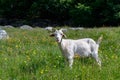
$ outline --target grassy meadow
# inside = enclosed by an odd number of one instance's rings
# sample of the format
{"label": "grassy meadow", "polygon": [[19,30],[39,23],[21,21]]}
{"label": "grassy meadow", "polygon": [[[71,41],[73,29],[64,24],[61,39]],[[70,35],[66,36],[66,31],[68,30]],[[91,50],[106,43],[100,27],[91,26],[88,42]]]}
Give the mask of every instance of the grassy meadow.
{"label": "grassy meadow", "polygon": [[120,80],[120,27],[115,27],[117,28],[95,28],[91,29],[75,30],[69,30],[65,33],[67,36],[67,38],[75,39],[88,37],[92,38],[96,40],[102,35],[103,35],[103,39],[100,45],[99,51],[99,55],[101,59],[102,63],[101,71],[100,69],[95,61],[91,58],[84,58],[76,57],[74,60],[73,68],[71,69],[66,65],[64,64],[64,60],[59,49],[57,44],[54,39],[54,38],[49,37],[49,32],[41,28],[35,28],[32,30],[24,30],[17,28],[7,28],[5,29],[8,33],[10,37],[8,40],[0,40],[0,80]]}

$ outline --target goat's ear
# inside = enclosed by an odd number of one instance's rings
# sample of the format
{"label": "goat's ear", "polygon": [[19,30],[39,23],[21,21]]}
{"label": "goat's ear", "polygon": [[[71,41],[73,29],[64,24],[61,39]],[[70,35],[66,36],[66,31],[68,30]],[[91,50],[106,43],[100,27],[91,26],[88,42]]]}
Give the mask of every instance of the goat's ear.
{"label": "goat's ear", "polygon": [[62,29],[60,29],[63,33],[67,32],[67,29],[60,28]]}
{"label": "goat's ear", "polygon": [[62,37],[67,38],[65,34],[62,35],[64,36]]}
{"label": "goat's ear", "polygon": [[52,33],[51,32],[50,37],[56,36]]}

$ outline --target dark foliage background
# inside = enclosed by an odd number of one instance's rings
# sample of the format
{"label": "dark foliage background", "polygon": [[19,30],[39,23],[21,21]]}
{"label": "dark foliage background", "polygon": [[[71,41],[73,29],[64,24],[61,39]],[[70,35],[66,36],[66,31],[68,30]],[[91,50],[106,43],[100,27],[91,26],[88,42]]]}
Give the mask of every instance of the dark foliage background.
{"label": "dark foliage background", "polygon": [[6,24],[10,24],[11,22],[9,21],[5,23],[3,20],[3,19],[8,20],[13,20],[13,22],[15,22],[14,20],[19,20],[24,23],[28,24],[32,24],[32,22],[34,22],[44,20],[48,20],[49,25],[50,23],[51,22],[59,24],[57,25],[62,25],[79,26],[87,27],[102,26],[104,25],[109,26],[116,26],[120,25],[120,0],[0,0],[0,24],[2,25]]}

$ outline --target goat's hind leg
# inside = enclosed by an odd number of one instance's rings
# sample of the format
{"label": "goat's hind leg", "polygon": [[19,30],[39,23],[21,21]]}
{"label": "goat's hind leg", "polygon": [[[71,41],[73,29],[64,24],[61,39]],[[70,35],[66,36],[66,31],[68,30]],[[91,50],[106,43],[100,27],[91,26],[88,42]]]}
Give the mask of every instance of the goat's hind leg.
{"label": "goat's hind leg", "polygon": [[98,56],[98,53],[94,53],[92,56],[96,61],[101,68],[101,61]]}

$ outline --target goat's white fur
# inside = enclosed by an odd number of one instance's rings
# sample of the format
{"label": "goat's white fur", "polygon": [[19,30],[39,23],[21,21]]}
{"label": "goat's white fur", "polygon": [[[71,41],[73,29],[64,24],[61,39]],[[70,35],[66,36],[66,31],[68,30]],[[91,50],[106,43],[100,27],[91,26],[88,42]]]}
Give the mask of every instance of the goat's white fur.
{"label": "goat's white fur", "polygon": [[76,40],[69,39],[65,39],[61,38],[66,36],[65,35],[62,31],[63,30],[56,30],[55,32],[51,34],[51,36],[55,36],[56,40],[57,41],[60,48],[64,57],[68,60],[69,64],[69,68],[70,66],[72,69],[73,59],[75,55],[76,54],[81,56],[82,57],[87,57],[91,56],[95,59],[99,66],[101,66],[101,62],[98,56],[98,52],[99,44],[100,43],[102,38],[100,37],[96,43],[93,39],[89,38],[85,38]]}

